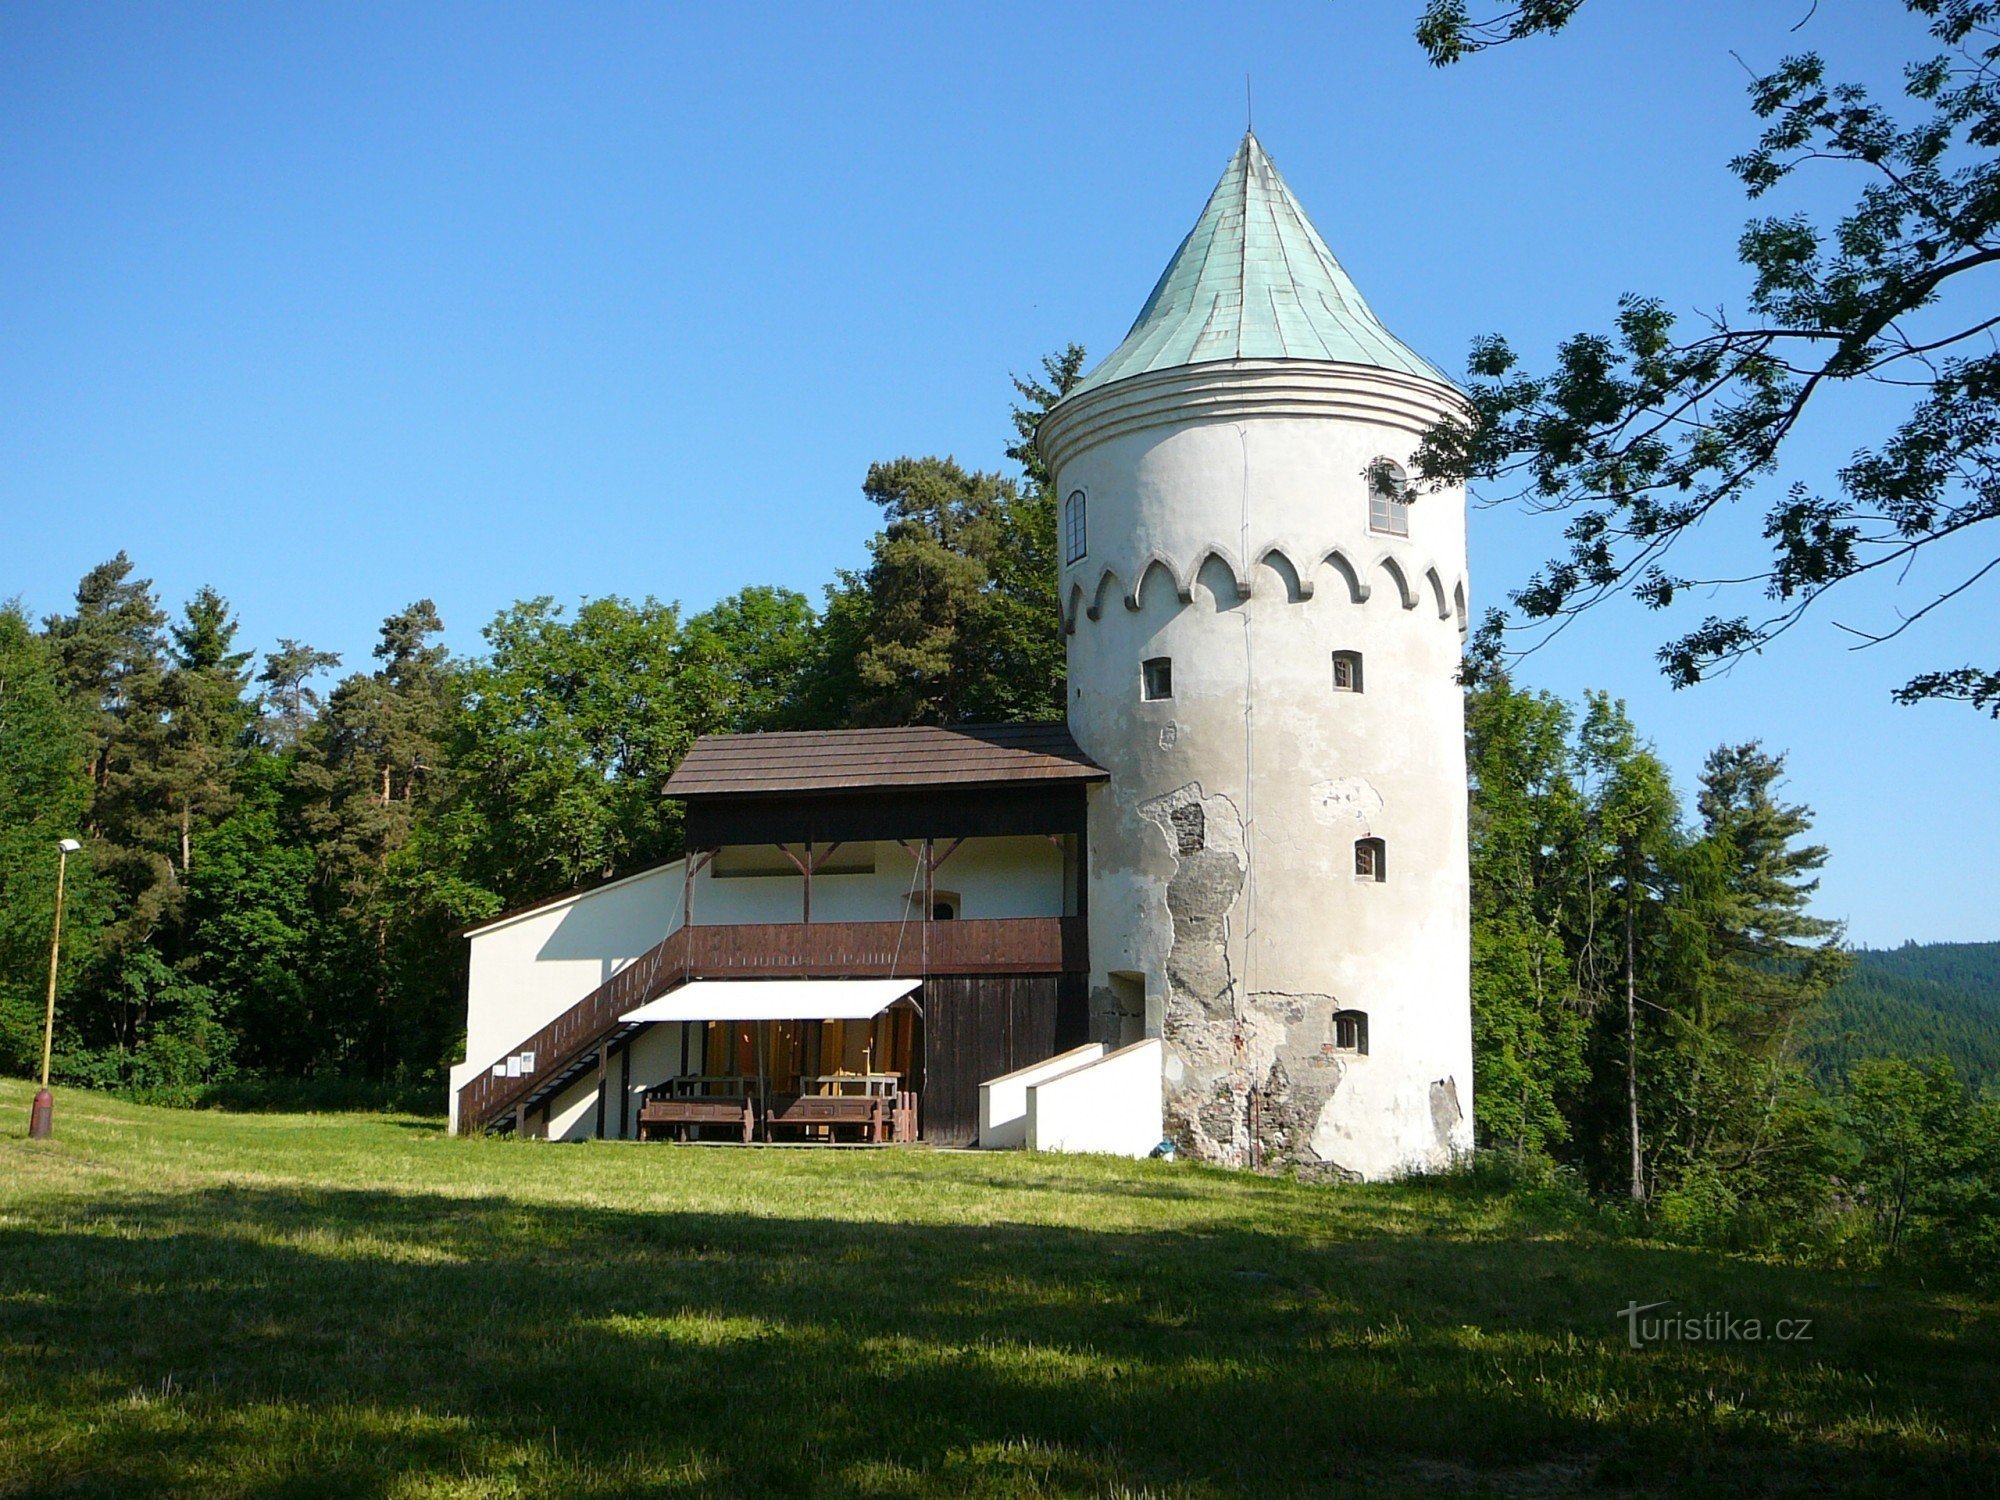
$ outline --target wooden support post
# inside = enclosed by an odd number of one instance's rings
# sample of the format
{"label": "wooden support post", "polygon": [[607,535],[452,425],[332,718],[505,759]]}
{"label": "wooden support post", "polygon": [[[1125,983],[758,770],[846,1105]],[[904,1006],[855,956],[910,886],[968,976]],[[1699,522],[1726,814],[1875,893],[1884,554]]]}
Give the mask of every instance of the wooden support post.
{"label": "wooden support post", "polygon": [[631,1081],[631,1044],[629,1038],[626,1045],[621,1048],[621,1075],[619,1113],[619,1139],[628,1138],[628,1125]]}
{"label": "wooden support post", "polygon": [[595,1115],[595,1137],[600,1140],[605,1139],[607,1102],[607,1088],[609,1080],[609,1043],[599,1047],[598,1064],[597,1097]]}

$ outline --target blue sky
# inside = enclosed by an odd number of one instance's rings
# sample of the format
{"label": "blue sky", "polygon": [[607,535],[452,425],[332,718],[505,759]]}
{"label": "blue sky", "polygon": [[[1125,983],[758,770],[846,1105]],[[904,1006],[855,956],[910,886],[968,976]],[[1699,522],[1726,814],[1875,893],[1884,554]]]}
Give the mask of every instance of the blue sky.
{"label": "blue sky", "polygon": [[[1602,326],[1621,291],[1654,291],[1685,310],[1742,300],[1732,245],[1749,210],[1724,163],[1753,139],[1744,72],[1811,45],[1845,74],[1887,83],[1915,39],[1899,8],[1872,0],[1592,3],[1567,35],[1433,72],[1409,36],[1419,0],[1320,0],[1316,3],[951,6],[5,6],[0,25],[0,596],[56,610],[86,567],[125,547],[172,604],[209,581],[233,599],[251,643],[293,635],[365,663],[380,618],[418,596],[436,599],[458,649],[516,597],[655,594],[696,609],[750,581],[817,589],[862,553],[876,516],[857,489],[871,459],[932,450],[997,467],[1007,435],[1008,376],[1071,338],[1108,353],[1200,208],[1244,126],[1244,74],[1253,75],[1258,132],[1336,253],[1399,336],[1454,371],[1475,334],[1503,330],[1534,358],[1567,333]],[[1672,621],[1614,608],[1529,660],[1522,676],[1561,693],[1614,690],[1688,784],[1710,745],[1752,736],[1791,752],[1791,795],[1814,805],[1833,855],[1820,905],[1865,942],[1996,938],[2000,805],[1990,789],[2000,728],[1960,707],[1893,708],[1888,691],[1918,668],[1990,658],[2000,635],[2000,585],[1888,646],[1858,655],[1832,624],[1893,621],[1893,592],[1848,599],[1724,681],[1672,694],[1650,664]],[[1474,590],[1494,603],[1555,545],[1546,524],[1495,508],[1473,517]],[[1824,481],[1870,413],[1858,402],[1806,432],[1783,477]],[[1832,177],[1778,207],[1837,204],[1852,186]]]}

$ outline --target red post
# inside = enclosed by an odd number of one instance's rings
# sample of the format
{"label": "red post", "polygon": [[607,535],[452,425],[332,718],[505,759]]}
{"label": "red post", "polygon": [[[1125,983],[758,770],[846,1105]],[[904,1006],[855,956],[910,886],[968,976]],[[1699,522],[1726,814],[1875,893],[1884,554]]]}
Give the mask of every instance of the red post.
{"label": "red post", "polygon": [[35,1094],[31,1106],[30,1139],[48,1139],[52,1133],[53,1099],[51,1092],[45,1086]]}

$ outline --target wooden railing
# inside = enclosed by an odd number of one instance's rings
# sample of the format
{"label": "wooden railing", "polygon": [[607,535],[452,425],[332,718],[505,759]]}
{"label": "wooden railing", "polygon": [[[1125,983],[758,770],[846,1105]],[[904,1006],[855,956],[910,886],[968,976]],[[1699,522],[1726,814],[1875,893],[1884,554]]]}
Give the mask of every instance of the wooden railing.
{"label": "wooden railing", "polygon": [[1075,917],[924,922],[854,922],[700,925],[685,930],[690,940],[685,959],[691,977],[914,977],[926,974],[1041,973],[1083,966],[1083,922]]}
{"label": "wooden railing", "polygon": [[779,977],[918,977],[929,974],[1048,973],[1086,968],[1083,918],[1026,918],[930,922],[852,922],[700,925],[676,931],[511,1050],[509,1055],[534,1054],[534,1071],[514,1078],[481,1073],[460,1090],[459,1130],[473,1135],[502,1119],[543,1082],[565,1070],[619,1030],[619,1017],[691,979]]}

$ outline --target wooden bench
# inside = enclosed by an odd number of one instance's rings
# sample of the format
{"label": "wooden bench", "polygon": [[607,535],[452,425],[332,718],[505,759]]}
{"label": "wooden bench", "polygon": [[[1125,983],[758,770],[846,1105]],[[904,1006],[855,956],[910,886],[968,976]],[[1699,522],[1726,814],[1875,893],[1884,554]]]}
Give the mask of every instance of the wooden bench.
{"label": "wooden bench", "polygon": [[776,1096],[767,1111],[764,1122],[767,1139],[775,1129],[797,1129],[803,1132],[826,1129],[830,1137],[835,1129],[842,1126],[861,1127],[863,1140],[872,1144],[886,1144],[891,1138],[892,1100],[879,1096],[803,1095],[799,1096]]}
{"label": "wooden bench", "polygon": [[754,1140],[756,1116],[754,1099],[747,1095],[739,1097],[674,1097],[650,1098],[642,1104],[638,1117],[639,1139],[652,1139],[649,1129],[675,1129],[679,1138],[685,1140],[690,1127],[709,1125],[740,1127],[742,1141],[747,1144]]}

